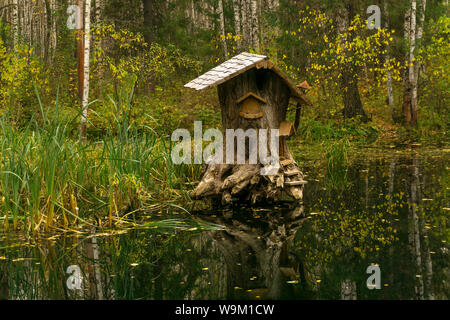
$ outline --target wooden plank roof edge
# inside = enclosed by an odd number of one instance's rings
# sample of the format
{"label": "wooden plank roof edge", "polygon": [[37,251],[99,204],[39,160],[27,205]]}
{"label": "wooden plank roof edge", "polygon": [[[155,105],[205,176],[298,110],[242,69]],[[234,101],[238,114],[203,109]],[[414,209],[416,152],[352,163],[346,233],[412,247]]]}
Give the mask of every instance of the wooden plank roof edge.
{"label": "wooden plank roof edge", "polygon": [[291,93],[293,96],[293,98],[297,98],[301,100],[304,103],[308,105],[312,105],[311,103],[295,84],[293,83],[281,69],[274,64],[272,68],[270,69],[272,70],[279,76],[283,79],[287,86],[291,89]]}
{"label": "wooden plank roof edge", "polygon": [[[219,85],[255,67],[264,60],[264,65],[267,65],[267,68],[273,71],[284,81],[286,85],[290,88],[292,97],[308,105],[312,105],[312,104],[295,84],[289,79],[287,75],[270,60],[267,56],[263,55],[259,55],[246,52],[242,52],[212,69],[208,71],[184,85],[184,87],[194,89],[198,91],[208,89]],[[222,67],[232,60],[236,58],[241,59],[241,57],[260,58],[259,60],[254,61],[248,65],[241,68],[233,72],[218,80],[204,86],[201,84],[197,84],[196,80],[201,77],[208,72],[213,70],[218,67]]]}

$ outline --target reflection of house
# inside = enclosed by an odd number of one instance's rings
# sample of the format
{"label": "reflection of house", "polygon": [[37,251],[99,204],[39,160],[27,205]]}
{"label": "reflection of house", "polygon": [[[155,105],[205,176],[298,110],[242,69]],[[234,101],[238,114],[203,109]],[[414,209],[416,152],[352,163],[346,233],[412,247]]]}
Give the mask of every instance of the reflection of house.
{"label": "reflection of house", "polygon": [[292,243],[294,236],[305,220],[303,205],[290,208],[283,208],[283,210],[271,210],[270,214],[259,217],[257,222],[250,220],[246,214],[242,215],[240,211],[234,213],[229,210],[225,216],[195,215],[199,220],[224,226],[224,230],[213,231],[208,234],[213,241],[209,246],[211,254],[217,249],[223,258],[220,261],[220,266],[223,270],[224,276],[218,280],[217,286],[226,287],[225,295],[219,299],[278,299],[289,298],[294,295],[294,288],[293,284],[306,281],[301,261],[291,253],[293,247]]}

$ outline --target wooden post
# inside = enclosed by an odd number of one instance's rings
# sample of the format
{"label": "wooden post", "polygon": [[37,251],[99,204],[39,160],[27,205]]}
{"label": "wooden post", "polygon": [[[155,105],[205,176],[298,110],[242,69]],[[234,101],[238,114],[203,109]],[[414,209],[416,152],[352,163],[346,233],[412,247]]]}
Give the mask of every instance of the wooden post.
{"label": "wooden post", "polygon": [[302,106],[300,102],[297,102],[296,109],[295,120],[294,127],[297,132],[298,128],[300,121],[302,109]]}

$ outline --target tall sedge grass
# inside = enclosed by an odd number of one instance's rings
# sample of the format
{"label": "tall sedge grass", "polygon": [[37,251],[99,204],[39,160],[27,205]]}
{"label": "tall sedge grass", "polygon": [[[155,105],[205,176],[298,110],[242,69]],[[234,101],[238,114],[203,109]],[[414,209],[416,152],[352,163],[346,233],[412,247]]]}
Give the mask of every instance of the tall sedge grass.
{"label": "tall sedge grass", "polygon": [[132,106],[133,86],[120,90],[117,102],[112,100],[116,117],[111,123],[111,129],[101,140],[80,142],[72,129],[78,125],[73,119],[78,119],[78,115],[72,119],[63,118],[58,111],[58,102],[55,108],[44,108],[39,100],[41,114],[31,119],[26,127],[20,129],[11,124],[6,116],[0,117],[0,221],[6,230],[24,228],[31,232],[47,230],[74,228],[81,223],[107,223],[111,225],[124,214],[136,211],[149,213],[163,210],[171,205],[179,207],[189,200],[185,186],[198,175],[199,167],[174,166],[171,161],[171,141],[165,137],[161,137],[149,127],[133,127],[127,119],[128,111]]}

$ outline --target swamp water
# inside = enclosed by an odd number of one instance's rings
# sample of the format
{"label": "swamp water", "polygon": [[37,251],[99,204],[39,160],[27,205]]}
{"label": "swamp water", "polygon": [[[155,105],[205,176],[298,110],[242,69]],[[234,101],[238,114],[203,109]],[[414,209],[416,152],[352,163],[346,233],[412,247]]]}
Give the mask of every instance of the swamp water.
{"label": "swamp water", "polygon": [[[448,151],[423,152],[416,150],[397,152],[393,150],[372,156],[359,155],[347,166],[311,160],[302,165],[307,181],[302,204],[285,203],[265,208],[228,208],[220,211],[198,212],[183,216],[183,228],[179,227],[181,212],[171,224],[172,217],[162,217],[166,221],[157,228],[122,230],[112,234],[88,233],[81,235],[57,235],[32,239],[20,233],[0,233],[0,298],[9,299],[448,299],[450,295],[449,243],[450,239],[448,216],[450,212],[448,170]],[[370,265],[378,265],[380,273],[379,289],[366,285],[371,273],[366,272]]]}

